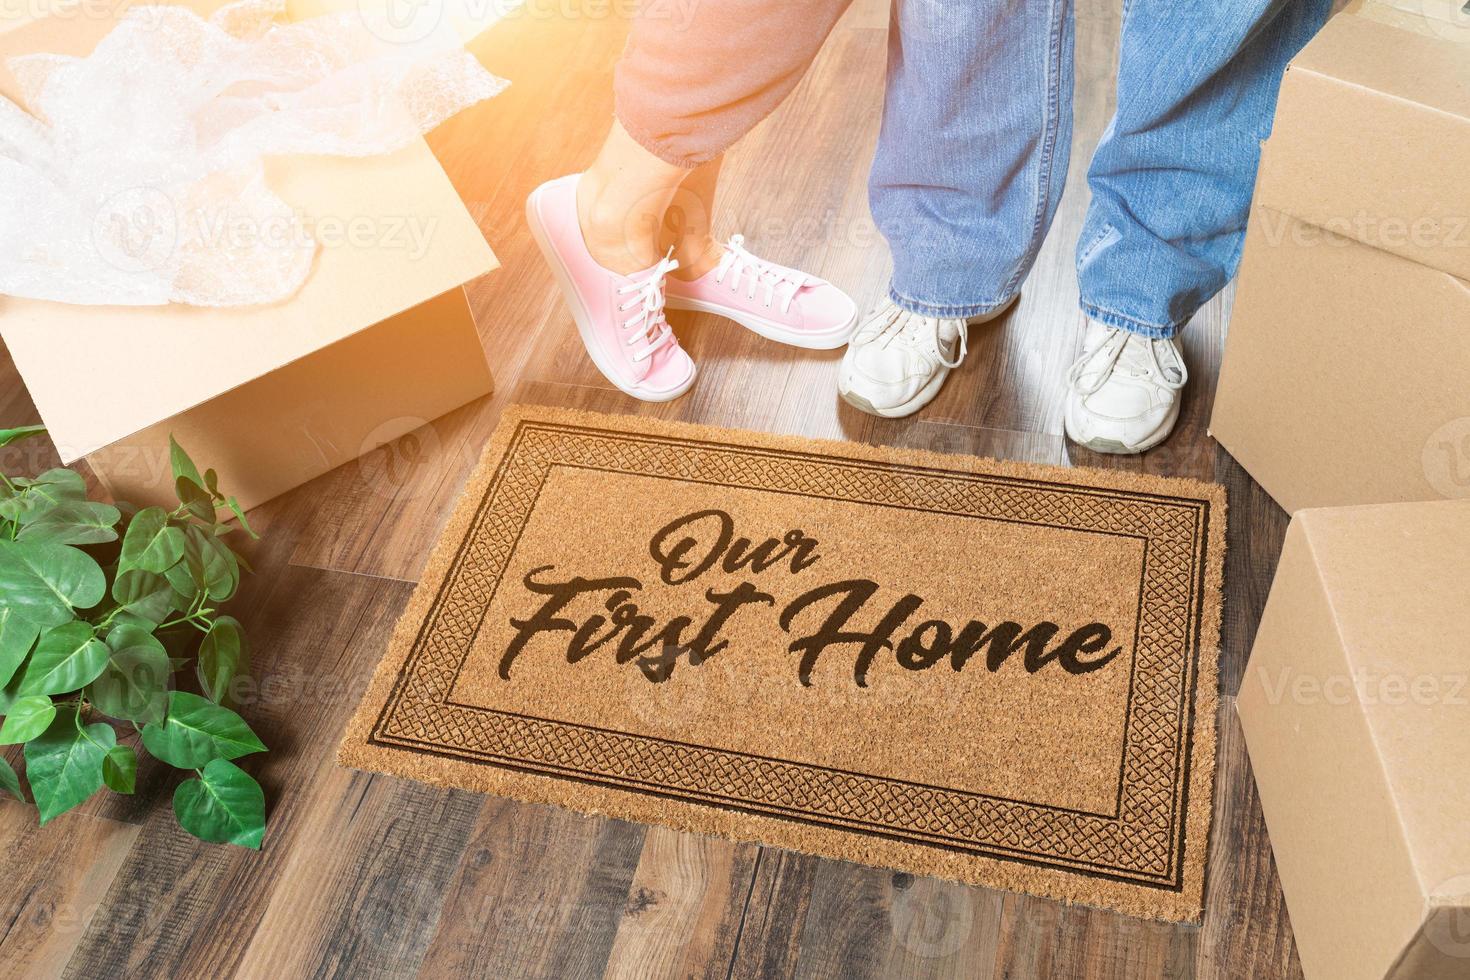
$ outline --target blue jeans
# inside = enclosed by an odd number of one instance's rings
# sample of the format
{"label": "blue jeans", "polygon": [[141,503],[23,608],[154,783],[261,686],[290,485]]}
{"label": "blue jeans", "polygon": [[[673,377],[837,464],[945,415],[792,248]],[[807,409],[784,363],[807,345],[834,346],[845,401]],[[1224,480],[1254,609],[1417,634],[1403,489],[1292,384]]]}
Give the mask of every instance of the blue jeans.
{"label": "blue jeans", "polygon": [[[1074,12],[1071,0],[895,0],[889,39],[888,85],[879,146],[870,178],[871,210],[894,255],[891,298],[904,309],[935,316],[970,317],[996,309],[1019,291],[1056,213],[1066,178],[1072,130]],[[1328,18],[1332,0],[1125,0],[1115,113],[1087,172],[1092,196],[1076,253],[1083,313],[1104,323],[1153,337],[1171,337],[1235,275],[1259,157],[1259,143],[1268,133],[1285,64]]]}

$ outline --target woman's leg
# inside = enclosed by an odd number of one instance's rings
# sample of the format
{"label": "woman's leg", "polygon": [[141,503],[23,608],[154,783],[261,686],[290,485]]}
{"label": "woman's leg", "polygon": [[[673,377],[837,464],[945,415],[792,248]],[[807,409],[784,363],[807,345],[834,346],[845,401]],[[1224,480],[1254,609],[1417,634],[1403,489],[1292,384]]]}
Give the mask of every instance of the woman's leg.
{"label": "woman's leg", "polygon": [[604,268],[626,275],[651,267],[666,253],[659,245],[665,216],[681,184],[693,171],[666,161],[653,154],[629,136],[620,121],[616,121],[591,167],[584,173],[578,185],[577,200],[578,217],[590,254]]}
{"label": "woman's leg", "polygon": [[660,246],[664,253],[673,248],[673,256],[681,265],[672,275],[677,279],[692,280],[704,275],[718,263],[724,252],[724,246],[713,238],[713,218],[718,181],[723,161],[721,155],[691,171],[679,187],[671,204],[666,210],[660,234]]}
{"label": "woman's leg", "polygon": [[[856,321],[856,308],[842,291],[817,278],[761,260],[744,249],[737,235],[726,248],[712,242],[709,219],[722,153],[776,107],[800,79],[850,0],[719,0],[686,7],[650,2],[640,10],[615,76],[616,120],[593,165],[585,172],[550,181],[533,191],[526,205],[530,227],[563,292],[581,338],[596,367],[621,391],[649,401],[677,398],[692,385],[697,371],[665,320],[664,308],[697,310],[725,316],[766,337],[803,347],[828,348],[845,344]],[[687,264],[688,279],[665,278]]]}
{"label": "woman's leg", "polygon": [[[800,4],[772,0],[723,0],[692,5],[646,3],[635,19],[614,79],[616,120],[593,165],[585,172],[578,194],[578,215],[591,252],[606,268],[627,274],[652,266],[672,246],[688,279],[704,273],[719,260],[720,250],[709,237],[709,217],[722,154],[779,105],[799,81],[851,0],[809,0]],[[664,218],[673,205],[684,212],[688,232],[669,239]]]}

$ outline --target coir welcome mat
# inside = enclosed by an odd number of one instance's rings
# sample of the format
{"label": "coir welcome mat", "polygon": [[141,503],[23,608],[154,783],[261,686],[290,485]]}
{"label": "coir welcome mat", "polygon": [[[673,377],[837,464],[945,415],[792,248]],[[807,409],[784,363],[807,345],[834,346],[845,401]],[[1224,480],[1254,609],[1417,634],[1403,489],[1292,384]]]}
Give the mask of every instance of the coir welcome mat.
{"label": "coir welcome mat", "polygon": [[1217,639],[1225,513],[1223,489],[1203,483],[828,443],[631,418],[518,407],[507,412],[444,534],[342,746],[343,764],[402,776],[1175,920],[1197,919],[1200,910],[1213,777]]}

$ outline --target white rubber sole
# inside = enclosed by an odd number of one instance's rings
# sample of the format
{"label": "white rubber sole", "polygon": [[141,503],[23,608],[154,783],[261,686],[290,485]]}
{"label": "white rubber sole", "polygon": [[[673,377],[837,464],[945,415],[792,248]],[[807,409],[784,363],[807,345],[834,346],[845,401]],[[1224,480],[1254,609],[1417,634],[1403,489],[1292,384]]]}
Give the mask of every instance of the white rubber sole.
{"label": "white rubber sole", "polygon": [[943,386],[949,372],[947,370],[936,375],[908,401],[897,406],[886,408],[879,408],[862,396],[848,389],[843,383],[844,371],[839,377],[838,392],[840,397],[855,408],[868,414],[885,418],[901,418],[914,414],[921,410],[935,398]]}
{"label": "white rubber sole", "polygon": [[1117,455],[1137,455],[1148,451],[1163,443],[1172,433],[1180,413],[1181,401],[1176,401],[1175,405],[1160,427],[1137,444],[1131,445],[1120,440],[1095,437],[1086,440],[1077,438],[1073,432],[1069,414],[1064,414],[1064,434],[1075,443],[1100,454]]}
{"label": "white rubber sole", "polygon": [[526,218],[534,239],[551,270],[572,315],[585,349],[593,363],[607,380],[622,392],[640,400],[651,402],[671,401],[685,394],[693,385],[697,377],[697,368],[691,371],[690,377],[678,387],[668,390],[649,389],[635,385],[627,385],[616,377],[596,343],[590,317],[575,288],[572,276],[551,244],[549,236],[541,220],[536,206],[541,193],[539,187],[529,195],[526,205]]}
{"label": "white rubber sole", "polygon": [[[949,369],[941,369],[908,401],[897,406],[879,409],[863,396],[848,389],[844,382],[847,372],[845,359],[839,373],[838,388],[839,396],[850,405],[868,414],[885,418],[901,418],[914,414],[921,410],[936,397],[948,377]],[[966,330],[998,319],[1011,309],[1019,299],[1019,292],[1003,305],[985,315],[968,320]]]}
{"label": "white rubber sole", "polygon": [[760,336],[776,342],[795,347],[814,350],[829,350],[841,347],[848,343],[857,328],[859,320],[856,310],[846,324],[837,329],[819,334],[793,331],[774,321],[756,316],[744,311],[705,301],[671,296],[666,297],[666,309],[709,313],[729,319]]}

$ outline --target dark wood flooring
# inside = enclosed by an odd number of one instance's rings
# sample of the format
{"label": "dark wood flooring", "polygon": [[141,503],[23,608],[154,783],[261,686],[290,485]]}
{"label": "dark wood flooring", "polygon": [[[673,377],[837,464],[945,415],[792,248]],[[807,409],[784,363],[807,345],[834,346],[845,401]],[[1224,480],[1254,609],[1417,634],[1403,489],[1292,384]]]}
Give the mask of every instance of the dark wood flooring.
{"label": "dark wood flooring", "polygon": [[[504,95],[445,124],[429,140],[504,264],[468,289],[499,391],[257,510],[256,574],[235,604],[252,640],[261,693],[242,709],[273,750],[251,763],[270,800],[270,827],[262,853],[200,843],[174,827],[171,775],[145,765],[135,798],[99,798],[41,830],[20,804],[0,804],[0,972],[7,976],[266,978],[309,976],[659,977],[1290,978],[1300,973],[1233,702],[1284,532],[1286,517],[1206,434],[1229,297],[1211,302],[1184,336],[1193,381],[1176,435],[1140,460],[1097,457],[1064,444],[1059,414],[1064,373],[1076,350],[1080,325],[1071,257],[1086,201],[1085,162],[1110,113],[1119,21],[1110,4],[1079,9],[1077,131],[1068,197],[1017,309],[1000,323],[973,332],[969,360],[920,418],[883,422],[847,409],[832,394],[838,356],[783,349],[709,316],[675,320],[703,373],[691,394],[667,406],[638,405],[610,388],[588,362],[521,217],[524,197],[539,181],[586,166],[611,119],[610,77],[626,25],[596,0],[533,0],[528,11],[493,28],[474,45],[483,62],[515,83]],[[1202,927],[1173,927],[1048,901],[342,770],[334,764],[335,744],[449,509],[502,407],[513,400],[639,413],[731,426],[1064,464],[1127,467],[1225,482],[1231,503],[1218,779],[1206,916]],[[867,214],[864,182],[881,108],[886,9],[875,0],[859,0],[793,97],[728,157],[721,199],[722,231],[744,230],[760,253],[818,272],[871,305],[885,283],[888,255]],[[12,365],[0,358],[0,426],[37,420]],[[9,451],[0,466],[45,466],[45,453]]]}

